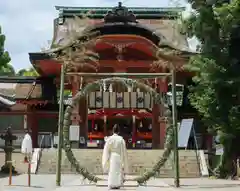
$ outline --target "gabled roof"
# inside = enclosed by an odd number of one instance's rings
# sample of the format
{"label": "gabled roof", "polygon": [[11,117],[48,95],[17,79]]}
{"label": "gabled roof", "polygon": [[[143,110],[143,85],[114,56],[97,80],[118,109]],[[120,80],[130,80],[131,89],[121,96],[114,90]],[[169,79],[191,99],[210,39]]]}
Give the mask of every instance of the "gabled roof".
{"label": "gabled roof", "polygon": [[1,99],[4,103],[8,103],[7,102],[5,99],[10,100],[13,102],[17,101],[15,100],[26,99],[38,99],[42,93],[42,87],[43,79],[45,78],[37,77],[4,77],[0,76],[0,96],[4,99]]}

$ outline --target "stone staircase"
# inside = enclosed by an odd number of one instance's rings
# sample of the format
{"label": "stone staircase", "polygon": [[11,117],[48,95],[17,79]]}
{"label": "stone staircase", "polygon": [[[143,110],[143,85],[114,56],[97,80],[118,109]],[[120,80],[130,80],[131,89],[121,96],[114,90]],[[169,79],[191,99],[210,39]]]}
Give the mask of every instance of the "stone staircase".
{"label": "stone staircase", "polygon": [[[143,174],[146,170],[151,169],[156,162],[161,155],[162,157],[163,150],[128,150],[129,170],[131,175],[139,175]],[[81,164],[83,166],[87,168],[91,172],[95,174],[103,174],[101,164],[102,150],[96,149],[73,149],[74,154],[76,158]],[[180,168],[180,175],[182,178],[187,177],[200,177],[200,170],[196,154],[196,151],[192,150],[179,150]],[[39,168],[38,169],[38,173],[45,173],[50,174],[56,172],[57,158],[57,149],[44,149],[42,152],[42,156],[40,160]],[[162,169],[160,170],[159,177],[173,177],[174,172],[172,166],[172,156],[170,158]],[[65,153],[63,150],[62,165],[62,173],[68,174],[76,172],[69,162],[65,155]]]}

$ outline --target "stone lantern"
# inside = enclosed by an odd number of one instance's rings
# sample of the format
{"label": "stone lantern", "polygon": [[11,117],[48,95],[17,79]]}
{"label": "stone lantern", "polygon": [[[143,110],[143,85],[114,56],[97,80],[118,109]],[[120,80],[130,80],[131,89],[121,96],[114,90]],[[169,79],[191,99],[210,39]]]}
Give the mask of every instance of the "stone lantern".
{"label": "stone lantern", "polygon": [[[1,168],[1,172],[5,173],[9,173],[10,168],[11,167],[9,166],[13,164],[9,164],[12,163],[12,153],[14,149],[13,146],[13,141],[17,139],[17,136],[13,135],[11,129],[10,125],[6,130],[5,133],[6,134],[0,135],[0,138],[4,140],[5,142],[5,144],[3,148],[5,153],[5,163]],[[16,173],[15,168],[12,166],[12,172],[15,173]]]}

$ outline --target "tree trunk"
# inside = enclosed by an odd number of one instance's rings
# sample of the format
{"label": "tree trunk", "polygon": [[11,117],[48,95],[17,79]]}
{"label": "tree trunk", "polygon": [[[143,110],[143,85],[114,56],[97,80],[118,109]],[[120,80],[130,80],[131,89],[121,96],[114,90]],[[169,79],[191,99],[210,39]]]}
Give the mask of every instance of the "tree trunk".
{"label": "tree trunk", "polygon": [[231,176],[232,177],[236,176],[236,165],[237,159],[240,155],[240,150],[239,146],[240,142],[239,136],[235,136],[234,138],[230,138],[226,140],[223,141],[223,146],[224,152],[218,165],[216,169],[215,170],[216,173],[219,178],[227,178]]}

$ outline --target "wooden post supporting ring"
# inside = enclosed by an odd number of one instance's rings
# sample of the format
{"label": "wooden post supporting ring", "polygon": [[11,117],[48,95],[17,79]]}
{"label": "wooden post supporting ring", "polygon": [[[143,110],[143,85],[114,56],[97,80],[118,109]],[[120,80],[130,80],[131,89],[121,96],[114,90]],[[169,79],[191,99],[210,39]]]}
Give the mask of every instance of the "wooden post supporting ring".
{"label": "wooden post supporting ring", "polygon": [[28,187],[32,186],[31,185],[31,161],[29,156],[28,163]]}
{"label": "wooden post supporting ring", "polygon": [[9,186],[13,185],[12,184],[12,165],[13,167],[12,163],[16,161],[7,161],[7,162],[9,165]]}

